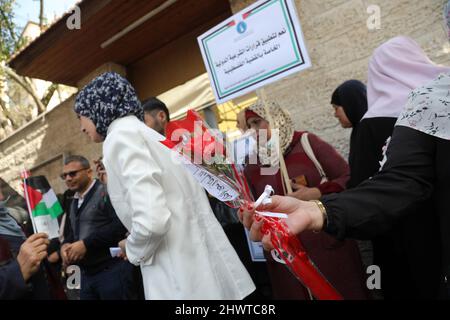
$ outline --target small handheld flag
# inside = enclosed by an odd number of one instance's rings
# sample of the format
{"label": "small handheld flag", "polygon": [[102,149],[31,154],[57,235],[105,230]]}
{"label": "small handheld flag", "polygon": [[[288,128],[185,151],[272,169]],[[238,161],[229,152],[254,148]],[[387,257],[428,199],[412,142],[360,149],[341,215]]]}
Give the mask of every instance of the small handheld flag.
{"label": "small handheld flag", "polygon": [[28,177],[24,179],[24,190],[29,212],[36,232],[48,233],[50,239],[55,238],[59,236],[59,226],[57,218],[64,212],[53,190],[44,176],[37,176],[35,177]]}

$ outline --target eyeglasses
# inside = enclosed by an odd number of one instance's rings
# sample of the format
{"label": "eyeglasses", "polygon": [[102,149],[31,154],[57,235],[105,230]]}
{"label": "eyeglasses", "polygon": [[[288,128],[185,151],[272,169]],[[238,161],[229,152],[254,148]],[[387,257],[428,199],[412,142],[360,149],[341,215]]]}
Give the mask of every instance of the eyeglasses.
{"label": "eyeglasses", "polygon": [[77,174],[79,172],[84,170],[88,170],[91,168],[85,168],[77,170],[76,170],[64,173],[63,172],[60,176],[62,180],[66,180],[67,176],[71,176],[69,177],[74,178]]}

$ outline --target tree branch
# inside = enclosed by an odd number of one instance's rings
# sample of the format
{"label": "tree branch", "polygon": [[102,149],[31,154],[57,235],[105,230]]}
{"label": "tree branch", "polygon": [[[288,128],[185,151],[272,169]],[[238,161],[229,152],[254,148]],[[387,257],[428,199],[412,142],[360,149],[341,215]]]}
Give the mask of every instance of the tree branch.
{"label": "tree branch", "polygon": [[47,107],[53,95],[58,88],[58,84],[53,83],[47,88],[46,92],[43,97],[41,101],[46,107]]}
{"label": "tree branch", "polygon": [[31,86],[18,75],[10,68],[5,66],[1,66],[7,75],[29,93],[36,105],[38,110],[38,114],[42,114],[46,111],[46,107],[41,101],[33,87]]}
{"label": "tree branch", "polygon": [[12,118],[10,113],[7,109],[5,102],[0,97],[0,105],[3,115],[10,121],[13,128],[17,127],[16,126],[16,123],[13,118]]}

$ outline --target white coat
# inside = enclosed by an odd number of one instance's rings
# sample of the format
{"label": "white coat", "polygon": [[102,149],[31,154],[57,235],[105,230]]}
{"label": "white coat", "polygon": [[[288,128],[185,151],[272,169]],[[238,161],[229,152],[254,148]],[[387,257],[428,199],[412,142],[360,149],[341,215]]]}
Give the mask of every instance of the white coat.
{"label": "white coat", "polygon": [[163,137],[132,115],[115,120],[110,126],[103,147],[104,163],[108,178],[108,193],[118,216],[130,233],[126,243],[126,253],[130,262],[141,267],[146,299],[242,299],[255,290],[253,282],[227,238],[211,209],[204,190],[182,165],[172,161],[171,152],[168,148],[157,141]]}

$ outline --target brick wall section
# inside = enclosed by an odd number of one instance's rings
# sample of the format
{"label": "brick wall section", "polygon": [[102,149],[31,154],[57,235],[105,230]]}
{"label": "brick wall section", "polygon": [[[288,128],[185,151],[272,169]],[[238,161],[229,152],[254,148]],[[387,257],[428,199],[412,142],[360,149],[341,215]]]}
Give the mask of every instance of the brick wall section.
{"label": "brick wall section", "polygon": [[[0,177],[13,188],[22,195],[19,178],[22,168],[30,169],[37,167],[31,174],[36,175],[45,175],[56,193],[63,193],[66,189],[64,182],[59,178],[63,165],[63,155],[72,155],[76,154],[83,155],[91,161],[98,159],[102,153],[101,144],[92,143],[88,137],[80,132],[79,123],[73,110],[75,95],[54,109],[25,126],[6,139],[0,142]],[[97,76],[105,72],[113,71],[126,76],[126,70],[123,66],[113,63],[106,63],[88,74],[77,84],[80,89]]]}
{"label": "brick wall section", "polygon": [[[78,119],[73,111],[74,96],[62,104],[23,128],[16,133],[0,143],[0,175],[9,185],[22,194],[19,178],[21,170],[25,167],[29,169],[48,160],[61,153],[72,154],[81,154],[85,156],[90,160],[97,159],[101,153],[101,145],[92,143],[85,135],[80,132]],[[50,183],[57,193],[61,193],[65,190],[64,183],[57,177],[62,167],[62,156],[36,170],[37,174],[50,171],[52,174],[46,175],[49,179]]]}
{"label": "brick wall section", "polygon": [[[340,83],[353,77],[366,83],[368,60],[374,49],[386,40],[398,35],[410,36],[422,46],[431,59],[437,63],[450,65],[449,45],[444,31],[442,13],[444,0],[296,0],[297,7],[307,47],[314,67],[302,73],[294,75],[264,88],[267,97],[276,100],[289,109],[295,121],[296,129],[312,131],[338,148],[342,154],[347,155],[349,130],[341,129],[333,115],[329,104],[332,92]],[[381,30],[369,31],[367,27],[368,14],[367,9],[370,4],[378,5],[381,10]],[[236,13],[255,1],[230,0],[232,11]]]}

